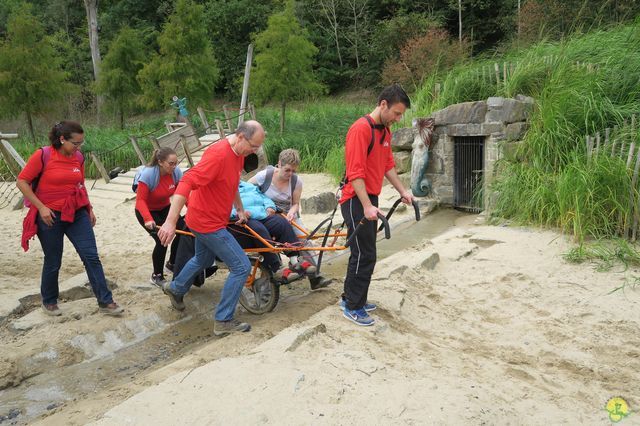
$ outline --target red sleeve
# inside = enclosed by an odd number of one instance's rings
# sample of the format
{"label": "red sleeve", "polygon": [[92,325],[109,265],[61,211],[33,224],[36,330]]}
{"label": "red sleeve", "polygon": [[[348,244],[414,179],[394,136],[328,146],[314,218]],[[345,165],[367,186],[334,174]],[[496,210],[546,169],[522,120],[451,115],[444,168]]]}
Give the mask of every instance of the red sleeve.
{"label": "red sleeve", "polygon": [[42,159],[42,154],[41,149],[37,149],[31,156],[28,160],[24,168],[18,176],[18,179],[26,181],[30,183],[37,177],[41,174],[43,168]]}
{"label": "red sleeve", "polygon": [[371,139],[371,130],[369,126],[363,126],[359,120],[349,129],[346,138],[345,152],[346,164],[346,173],[348,181],[352,181],[358,178],[364,179],[366,175],[367,150]]}
{"label": "red sleeve", "polygon": [[217,178],[220,171],[222,169],[221,164],[223,157],[222,155],[216,155],[216,151],[211,149],[206,151],[201,160],[195,166],[191,168],[184,174],[177,187],[175,194],[181,195],[187,198],[192,190],[195,190],[202,186],[205,186]]}
{"label": "red sleeve", "polygon": [[143,218],[145,222],[153,221],[151,214],[148,207],[147,200],[149,196],[149,189],[146,183],[139,181],[138,186],[136,192],[136,202],[135,209],[139,211]]}

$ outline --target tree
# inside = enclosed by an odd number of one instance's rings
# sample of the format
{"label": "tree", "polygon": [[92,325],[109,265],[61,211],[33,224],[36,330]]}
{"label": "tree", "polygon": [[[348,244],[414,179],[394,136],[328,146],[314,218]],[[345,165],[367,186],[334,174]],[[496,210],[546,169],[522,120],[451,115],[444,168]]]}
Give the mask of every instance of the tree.
{"label": "tree", "polygon": [[[264,0],[257,2],[253,0],[210,0],[206,3],[205,10],[206,21],[214,25],[207,25],[209,38],[213,43],[214,54],[218,61],[221,71],[223,88],[229,93],[238,92],[246,60],[247,47],[251,41],[251,35],[263,31],[267,25],[267,18],[272,12],[271,0]],[[229,25],[230,21],[234,25]]]}
{"label": "tree", "polygon": [[112,43],[102,63],[102,73],[97,88],[98,93],[106,95],[117,107],[120,119],[120,128],[124,129],[124,114],[131,109],[135,102],[136,97],[140,95],[142,91],[136,77],[146,62],[146,49],[143,43],[142,38],[138,32],[128,27],[124,27]]}
{"label": "tree", "polygon": [[[97,6],[98,0],[84,0],[87,17],[89,39],[94,75],[94,79],[97,83],[100,79],[101,57],[99,47],[98,24],[98,17]],[[98,120],[100,120],[102,103],[103,105],[103,100],[101,96],[97,96],[96,102],[97,106],[97,114]]]}
{"label": "tree", "polygon": [[153,57],[150,62],[143,67],[138,77],[143,93],[141,99],[143,104],[148,108],[154,108],[167,105],[172,96],[186,97],[192,106],[207,102],[211,99],[214,90],[219,80],[219,69],[206,33],[207,24],[204,18],[204,7],[195,3],[191,0],[177,0],[175,11],[169,18],[158,38],[160,52]]}
{"label": "tree", "polygon": [[4,42],[0,42],[0,110],[7,116],[16,116],[23,112],[26,114],[29,133],[35,145],[35,134],[33,124],[33,115],[52,109],[55,100],[63,96],[66,89],[65,79],[66,75],[61,69],[60,63],[49,41],[45,36],[44,30],[36,18],[32,15],[30,5],[24,4],[10,16],[7,27],[7,38]]}
{"label": "tree", "polygon": [[399,83],[406,87],[413,86],[413,90],[417,90],[422,84],[424,77],[429,73],[447,69],[467,58],[470,53],[470,47],[464,39],[460,42],[455,42],[444,29],[432,28],[425,35],[409,40],[400,51],[400,60],[394,63],[391,62],[384,66],[383,79],[384,84]]}
{"label": "tree", "polygon": [[286,104],[289,101],[323,93],[326,89],[316,78],[313,71],[314,57],[319,50],[308,40],[307,32],[301,27],[294,14],[293,0],[288,0],[283,12],[275,13],[269,17],[267,29],[256,36],[256,64],[253,74],[253,82],[254,92],[259,101],[276,100],[281,101],[280,132],[284,132]]}

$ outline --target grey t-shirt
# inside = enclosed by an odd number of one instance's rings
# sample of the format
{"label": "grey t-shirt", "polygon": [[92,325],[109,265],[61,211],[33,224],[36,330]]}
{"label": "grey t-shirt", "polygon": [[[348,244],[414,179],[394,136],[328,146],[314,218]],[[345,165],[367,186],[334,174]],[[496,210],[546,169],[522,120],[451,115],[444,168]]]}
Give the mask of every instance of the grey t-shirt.
{"label": "grey t-shirt", "polygon": [[[291,184],[287,184],[284,191],[280,191],[274,184],[275,175],[274,176],[268,189],[264,194],[272,200],[273,200],[277,207],[284,212],[287,213],[291,207],[292,201]],[[262,170],[255,175],[255,180],[259,187],[264,183],[266,175],[266,170]],[[295,189],[301,189],[303,184],[302,180],[298,174]]]}

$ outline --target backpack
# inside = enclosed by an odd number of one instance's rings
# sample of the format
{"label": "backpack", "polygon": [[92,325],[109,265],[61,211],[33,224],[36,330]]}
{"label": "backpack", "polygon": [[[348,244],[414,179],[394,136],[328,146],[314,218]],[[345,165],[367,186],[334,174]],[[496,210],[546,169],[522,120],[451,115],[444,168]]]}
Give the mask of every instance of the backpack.
{"label": "backpack", "polygon": [[[375,139],[375,129],[384,129],[383,134],[380,141],[381,144],[383,142],[386,136],[386,132],[391,133],[389,129],[385,126],[381,124],[375,124],[371,118],[367,115],[363,116],[367,121],[370,127],[371,131],[371,137],[370,142],[368,146],[367,153],[367,158],[372,150],[374,145]],[[348,179],[346,173],[346,169],[340,184],[340,190],[348,183]]]}
{"label": "backpack", "polygon": [[[266,173],[264,182],[259,186],[259,190],[264,194],[269,188],[271,184],[274,175],[275,167],[269,165],[266,169]],[[297,184],[297,176],[295,173],[291,175],[290,184],[291,193],[293,196],[293,193]]]}
{"label": "backpack", "polygon": [[[40,148],[41,152],[41,156],[42,168],[39,174],[32,180],[31,185],[31,190],[35,193],[40,179],[44,171],[46,166],[50,160],[52,153],[53,146],[45,146]],[[80,151],[76,150],[74,154],[76,158],[79,162],[82,167],[84,165],[85,159],[83,155]],[[31,207],[30,201],[25,197],[22,204],[27,208]]]}
{"label": "backpack", "polygon": [[[132,191],[137,194],[137,189],[139,185],[139,180],[141,176],[143,171],[145,170],[146,166],[137,171],[134,177],[132,185]],[[177,173],[178,168],[176,168],[172,174],[173,180],[175,185],[176,184],[177,185],[180,179],[177,175],[178,171]],[[150,192],[154,190],[159,182],[159,179],[158,182],[155,182],[155,185],[151,185],[149,186],[149,190]]]}

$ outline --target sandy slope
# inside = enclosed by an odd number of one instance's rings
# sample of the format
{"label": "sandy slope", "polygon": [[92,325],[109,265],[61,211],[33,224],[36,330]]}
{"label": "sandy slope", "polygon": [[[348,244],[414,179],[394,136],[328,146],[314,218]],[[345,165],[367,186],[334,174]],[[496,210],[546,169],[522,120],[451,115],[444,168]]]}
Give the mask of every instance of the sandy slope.
{"label": "sandy slope", "polygon": [[[477,226],[468,220],[459,220],[454,228],[430,240],[424,240],[378,263],[369,297],[381,306],[375,313],[376,326],[359,328],[342,318],[336,303],[340,286],[321,292],[294,292],[270,315],[252,318],[253,332],[210,341],[175,362],[120,382],[110,388],[68,403],[41,421],[46,424],[81,424],[93,419],[99,424],[311,424],[601,424],[608,421],[604,405],[611,396],[623,396],[634,411],[640,406],[640,290],[628,284],[625,291],[609,292],[637,274],[634,270],[598,272],[590,265],[568,265],[561,257],[570,244],[553,232],[519,228]],[[117,298],[127,304],[129,316],[136,317],[149,308],[168,321],[173,313],[155,293],[136,290],[146,279],[149,242],[133,223],[130,206],[115,206],[107,213],[99,211],[99,245],[108,274],[118,280]],[[3,295],[21,286],[37,286],[38,250],[22,255],[13,243],[18,216],[1,212],[0,237],[9,242],[0,247]],[[28,345],[38,333],[53,333],[61,338],[90,327],[92,314],[60,324],[52,324],[14,338],[13,343]],[[188,311],[209,305],[210,295],[197,293],[188,302]],[[67,253],[65,274],[79,271],[78,262]],[[639,414],[632,414],[622,424],[640,424]]]}

